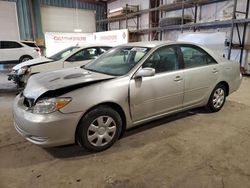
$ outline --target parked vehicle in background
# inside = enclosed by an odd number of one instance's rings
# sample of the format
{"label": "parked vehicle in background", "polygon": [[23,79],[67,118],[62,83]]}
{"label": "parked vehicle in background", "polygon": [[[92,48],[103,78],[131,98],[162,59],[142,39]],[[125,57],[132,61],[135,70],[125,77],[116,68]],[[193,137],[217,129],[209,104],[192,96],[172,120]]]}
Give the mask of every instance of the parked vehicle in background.
{"label": "parked vehicle in background", "polygon": [[1,64],[6,63],[20,63],[26,61],[39,57],[41,55],[39,47],[34,43],[36,42],[28,41],[0,41],[0,62]]}
{"label": "parked vehicle in background", "polygon": [[28,61],[21,63],[13,67],[11,72],[8,76],[8,80],[13,80],[19,87],[23,87],[31,75],[36,74],[42,72],[60,69],[65,68],[81,66],[96,58],[100,55],[108,50],[113,47],[106,45],[84,45],[86,46],[78,47],[80,46],[75,46],[69,47],[55,54],[50,57],[44,57],[38,58]]}
{"label": "parked vehicle in background", "polygon": [[198,107],[205,106],[212,112],[217,112],[222,108],[227,96],[239,88],[242,78],[239,65],[215,54],[214,52],[207,48],[189,43],[183,43],[164,41],[152,42],[132,43],[113,48],[103,55],[87,65],[81,67],[48,72],[35,75],[30,78],[23,92],[16,97],[13,108],[15,126],[16,130],[30,142],[43,146],[56,146],[66,144],[76,143],[92,151],[101,151],[113,145],[126,129],[174,113]]}

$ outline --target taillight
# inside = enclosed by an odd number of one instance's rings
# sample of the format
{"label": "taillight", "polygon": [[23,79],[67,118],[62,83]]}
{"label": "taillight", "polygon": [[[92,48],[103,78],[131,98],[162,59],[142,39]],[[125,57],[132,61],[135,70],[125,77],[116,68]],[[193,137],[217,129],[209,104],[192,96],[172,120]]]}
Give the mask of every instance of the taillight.
{"label": "taillight", "polygon": [[40,49],[39,48],[35,48],[35,51],[40,52]]}

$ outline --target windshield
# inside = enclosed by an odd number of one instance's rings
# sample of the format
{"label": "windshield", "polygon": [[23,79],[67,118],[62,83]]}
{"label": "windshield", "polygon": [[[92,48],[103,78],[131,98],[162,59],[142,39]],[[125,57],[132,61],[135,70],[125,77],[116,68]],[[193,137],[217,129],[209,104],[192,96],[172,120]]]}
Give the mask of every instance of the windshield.
{"label": "windshield", "polygon": [[72,47],[70,47],[58,52],[58,53],[55,54],[47,58],[54,60],[55,61],[59,60],[63,58],[69,54],[76,49],[80,47],[74,46]]}
{"label": "windshield", "polygon": [[127,74],[147,53],[150,49],[151,48],[139,47],[126,47],[122,46],[124,47],[117,47],[110,50],[92,62],[84,66],[84,70],[85,69],[106,74],[120,76]]}

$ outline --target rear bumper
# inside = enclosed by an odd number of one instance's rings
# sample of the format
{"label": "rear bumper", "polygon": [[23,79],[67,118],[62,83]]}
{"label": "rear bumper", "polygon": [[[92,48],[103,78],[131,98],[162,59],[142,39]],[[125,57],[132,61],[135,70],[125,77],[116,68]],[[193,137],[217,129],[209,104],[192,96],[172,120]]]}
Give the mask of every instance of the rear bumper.
{"label": "rear bumper", "polygon": [[19,97],[19,94],[14,101],[13,110],[14,126],[18,133],[20,133],[24,138],[33,143],[45,147],[49,147],[62,145],[75,143],[75,134],[76,128],[81,117],[82,113],[80,112],[68,114],[64,114],[58,111],[50,114],[34,114],[26,110],[24,106],[22,105],[23,99]]}

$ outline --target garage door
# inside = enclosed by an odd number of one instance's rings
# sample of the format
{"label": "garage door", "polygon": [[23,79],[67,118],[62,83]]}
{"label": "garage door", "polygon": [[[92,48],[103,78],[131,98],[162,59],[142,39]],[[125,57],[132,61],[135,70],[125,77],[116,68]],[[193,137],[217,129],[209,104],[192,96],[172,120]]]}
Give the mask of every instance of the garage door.
{"label": "garage door", "polygon": [[[72,8],[65,8],[48,6],[45,6],[41,7],[42,20],[42,24],[43,32],[66,32],[71,33],[76,29],[82,29],[82,32],[86,33],[87,32],[95,32],[96,29],[95,24],[95,12],[92,10],[85,10],[79,9],[77,10],[78,14],[76,12],[76,9]],[[77,23],[77,15],[78,15],[79,25],[79,27]]]}
{"label": "garage door", "polygon": [[15,2],[0,1],[0,39],[3,40],[19,40],[20,36],[19,35],[19,30],[17,17],[16,4]]}

